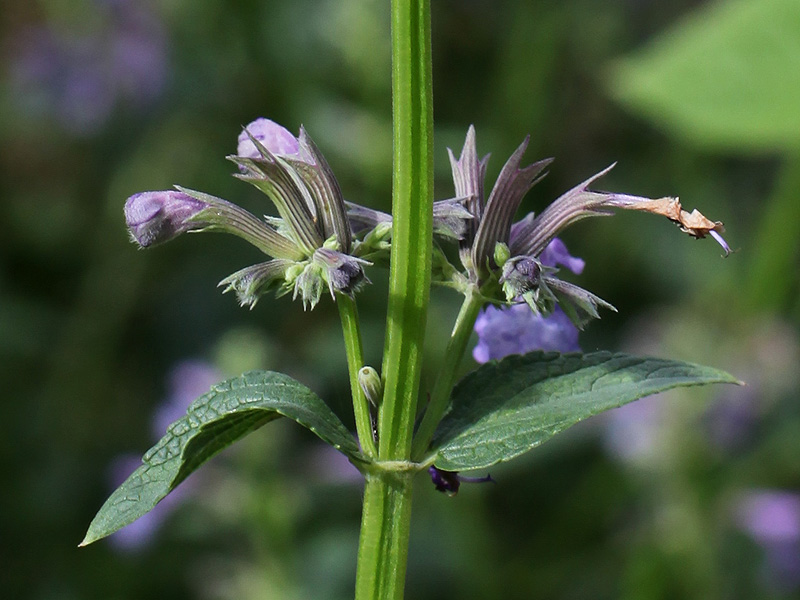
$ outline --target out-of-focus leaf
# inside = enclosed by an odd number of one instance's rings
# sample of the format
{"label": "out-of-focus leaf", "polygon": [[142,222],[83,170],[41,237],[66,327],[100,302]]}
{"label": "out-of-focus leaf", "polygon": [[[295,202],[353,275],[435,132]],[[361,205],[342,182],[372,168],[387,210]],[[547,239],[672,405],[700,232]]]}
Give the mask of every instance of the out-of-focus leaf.
{"label": "out-of-focus leaf", "polygon": [[601,352],[586,354],[565,354],[535,352],[524,355],[515,355],[487,363],[465,377],[454,389],[451,409],[439,425],[432,444],[435,466],[443,470],[456,471],[483,468],[511,459],[537,446],[568,427],[588,417],[646,396],[676,387],[715,383],[739,383],[734,377],[717,369],[684,362]]}
{"label": "out-of-focus leaf", "polygon": [[796,0],[728,0],[704,6],[641,50],[619,61],[611,71],[608,87],[613,96],[632,109],[670,131],[698,145],[719,149],[774,150],[800,147],[800,3]]}
{"label": "out-of-focus leaf", "polygon": [[87,545],[116,531],[147,513],[183,480],[207,460],[245,435],[271,421],[283,416],[293,419],[354,460],[364,460],[353,437],[337,417],[318,396],[305,386],[284,374],[264,371],[254,371],[218,384],[191,404],[186,415],[169,426],[167,434],[144,455],[142,465],[109,497],[93,520],[81,545]]}
{"label": "out-of-focus leaf", "polygon": [[773,194],[761,213],[759,224],[753,239],[750,275],[747,279],[747,293],[750,307],[755,310],[777,311],[788,307],[797,296],[798,273],[797,264],[800,253],[800,179],[800,155],[796,154],[787,158],[782,168]]}

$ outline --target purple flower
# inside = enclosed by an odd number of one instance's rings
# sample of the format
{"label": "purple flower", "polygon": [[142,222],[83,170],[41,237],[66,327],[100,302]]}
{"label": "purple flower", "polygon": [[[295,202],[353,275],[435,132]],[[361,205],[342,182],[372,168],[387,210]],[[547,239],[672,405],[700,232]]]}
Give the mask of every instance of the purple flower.
{"label": "purple flower", "polygon": [[238,138],[237,156],[244,158],[256,159],[261,158],[261,154],[253,139],[257,141],[272,154],[280,157],[297,156],[300,152],[300,145],[298,139],[284,127],[267,118],[258,118],[249,124],[241,133]]}
{"label": "purple flower", "polygon": [[[583,261],[570,256],[562,242],[555,238],[563,229],[587,217],[612,215],[611,209],[637,210],[665,216],[680,226],[681,230],[696,238],[712,235],[728,251],[727,246],[718,234],[724,230],[722,223],[710,221],[696,210],[690,213],[682,208],[677,198],[654,199],[592,190],[590,186],[611,169],[613,164],[560,196],[538,215],[530,214],[515,223],[513,218],[527,192],[543,178],[552,159],[546,159],[524,166],[522,160],[529,141],[528,136],[506,162],[487,198],[484,183],[489,155],[479,158],[474,127],[470,125],[460,156],[448,149],[457,201],[463,201],[472,219],[463,221],[458,228],[459,256],[464,271],[460,272],[440,253],[434,257],[434,281],[454,288],[466,294],[470,288],[489,300],[500,301],[500,290],[508,303],[524,301],[535,314],[550,314],[557,304],[580,330],[590,319],[599,318],[598,308],[615,309],[597,296],[556,276],[558,264],[580,274],[584,266]],[[487,355],[486,349],[480,349],[478,355]]]}
{"label": "purple flower", "polygon": [[337,180],[324,157],[301,125],[299,138],[270,119],[259,118],[249,124],[239,136],[237,154],[228,158],[238,165],[242,173],[238,177],[253,184],[273,200],[284,223],[292,233],[292,238],[310,255],[331,237],[335,237],[336,249],[349,254],[351,249],[352,235],[346,212],[345,203]]}
{"label": "purple flower", "polygon": [[184,193],[176,191],[153,191],[139,193],[129,197],[125,204],[124,211],[126,222],[133,240],[143,248],[168,241],[187,231],[204,228],[205,224],[201,222],[192,222],[192,218],[198,216],[209,205]]}
{"label": "purple flower", "polygon": [[527,304],[516,304],[511,306],[498,308],[489,306],[481,312],[476,321],[474,328],[480,340],[473,350],[473,357],[480,364],[512,354],[522,354],[536,350],[567,352],[579,351],[578,338],[578,330],[563,311],[558,307],[547,317],[535,314]]}
{"label": "purple flower", "polygon": [[90,33],[61,29],[49,24],[20,31],[10,45],[17,50],[12,57],[10,76],[12,90],[17,98],[20,110],[42,117],[52,116],[71,132],[84,135],[96,133],[108,120],[116,106],[124,103],[140,106],[150,103],[160,96],[165,86],[168,72],[167,39],[162,25],[154,14],[140,3],[127,2],[97,2],[94,13],[101,26],[89,29]]}
{"label": "purple flower", "polygon": [[779,542],[800,542],[800,494],[788,491],[763,489],[750,491],[744,494],[739,498],[735,508],[735,515],[738,526],[753,537],[759,544],[766,545]]}
{"label": "purple flower", "polygon": [[[547,317],[534,311],[528,304],[521,303],[499,307],[489,306],[480,313],[474,327],[480,339],[473,351],[473,357],[480,364],[512,354],[522,354],[536,350],[567,352],[579,351],[578,330],[566,313],[557,305]],[[565,266],[576,274],[581,274],[585,264],[583,260],[570,255],[564,242],[554,238],[542,253],[539,261],[522,256],[507,262],[506,266],[516,265],[522,271],[519,277],[523,279],[527,272],[531,281],[539,278],[540,273],[533,274],[542,264],[546,267]],[[523,295],[524,282],[520,282],[515,288],[518,293],[513,296]],[[507,280],[512,278],[507,274]]]}
{"label": "purple flower", "polygon": [[167,398],[156,410],[152,418],[152,430],[155,440],[160,439],[165,433],[169,425],[185,415],[188,407],[195,399],[208,392],[212,385],[220,380],[220,373],[209,363],[199,360],[187,360],[179,363],[172,368],[168,376],[168,391]]}
{"label": "purple flower", "polygon": [[246,240],[270,256],[289,259],[303,258],[303,254],[294,242],[247,211],[233,204],[213,196],[179,187],[177,190],[142,192],[128,198],[123,209],[132,240],[144,248],[169,241],[183,233],[191,231],[222,231],[236,235]]}
{"label": "purple flower", "polygon": [[800,493],[765,489],[748,491],[739,498],[734,508],[734,517],[739,528],[746,532],[761,546],[765,553],[765,566],[768,581],[773,585],[790,590],[800,588]]}
{"label": "purple flower", "polygon": [[575,274],[580,276],[585,266],[585,261],[579,258],[570,255],[566,246],[559,238],[554,238],[545,248],[539,256],[539,260],[543,265],[551,267],[564,266]]}
{"label": "purple flower", "polygon": [[177,191],[159,191],[136,194],[127,199],[124,211],[132,239],[143,248],[168,241],[185,232],[198,231],[220,231],[240,236],[273,259],[241,269],[220,282],[225,292],[234,291],[241,305],[254,307],[261,295],[272,288],[279,295],[291,292],[313,310],[326,285],[334,298],[336,293],[352,296],[367,280],[363,268],[371,262],[352,255],[352,234],[339,184],[324,157],[302,127],[298,138],[272,120],[259,118],[248,125],[238,137],[237,154],[227,157],[242,170],[236,177],[252,184],[272,199],[281,217],[260,219],[236,205],[211,195],[176,186]]}
{"label": "purple flower", "polygon": [[624,462],[631,463],[637,463],[644,462],[658,455],[661,451],[663,443],[664,404],[662,398],[657,395],[626,404],[604,414],[605,424],[604,439],[607,450],[614,457]]}

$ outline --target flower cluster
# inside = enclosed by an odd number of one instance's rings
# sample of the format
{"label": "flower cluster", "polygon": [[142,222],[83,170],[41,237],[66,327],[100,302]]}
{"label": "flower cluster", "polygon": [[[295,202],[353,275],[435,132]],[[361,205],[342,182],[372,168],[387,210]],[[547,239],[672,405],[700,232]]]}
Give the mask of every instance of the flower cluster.
{"label": "flower cluster", "polygon": [[612,165],[562,195],[539,215],[529,214],[517,222],[511,222],[525,194],[546,175],[545,169],[553,160],[547,158],[522,168],[521,161],[530,139],[525,139],[505,164],[487,198],[483,189],[488,156],[478,159],[474,128],[470,126],[460,157],[450,156],[456,196],[463,199],[472,219],[467,222],[459,246],[459,256],[464,272],[454,268],[440,268],[448,286],[477,289],[490,303],[501,304],[500,308],[488,307],[478,318],[475,328],[480,340],[474,351],[475,360],[482,362],[514,353],[522,353],[537,349],[564,351],[578,351],[577,333],[590,319],[599,317],[598,308],[615,309],[611,305],[589,292],[556,276],[559,264],[578,275],[585,265],[581,259],[570,256],[564,244],[556,236],[566,227],[586,217],[611,215],[608,209],[640,210],[668,217],[686,233],[698,239],[710,235],[720,243],[727,255],[731,251],[719,234],[723,229],[722,223],[710,221],[697,211],[690,213],[683,210],[677,198],[654,199],[591,190],[590,186],[611,169]]}
{"label": "flower cluster", "polygon": [[[488,156],[478,159],[474,127],[470,127],[459,159],[449,152],[456,197],[433,203],[434,234],[438,240],[458,242],[461,268],[452,265],[437,242],[434,254],[434,282],[482,298],[484,302],[501,305],[500,309],[489,307],[478,322],[481,343],[474,354],[479,361],[496,357],[507,351],[525,351],[538,347],[566,350],[577,349],[577,333],[567,319],[579,328],[598,315],[598,308],[614,308],[595,295],[557,276],[559,265],[580,274],[584,261],[571,256],[556,234],[584,217],[610,214],[608,208],[640,210],[667,216],[693,237],[714,236],[727,252],[731,251],[719,236],[723,224],[710,221],[697,212],[686,213],[675,198],[650,199],[590,190],[589,186],[612,167],[605,169],[561,196],[539,215],[530,214],[516,223],[512,220],[524,196],[545,175],[552,158],[521,167],[528,137],[508,159],[487,199],[483,189]],[[221,231],[240,236],[269,256],[270,260],[244,268],[221,281],[226,291],[234,291],[242,305],[253,307],[263,293],[274,289],[279,296],[290,292],[313,309],[326,287],[334,299],[337,293],[352,296],[366,281],[364,266],[387,263],[391,244],[392,217],[385,213],[344,201],[338,182],[325,159],[302,126],[298,137],[269,119],[259,118],[245,127],[238,139],[237,154],[228,157],[241,171],[234,176],[255,186],[272,200],[280,216],[259,218],[234,204],[210,195],[179,187],[169,191],[146,192],[130,196],[125,205],[126,220],[133,239],[142,247],[156,245],[189,231]],[[541,331],[510,344],[501,324],[505,319],[506,329],[519,331],[526,319]],[[528,305],[531,317],[515,305]]]}
{"label": "flower cluster", "polygon": [[179,187],[175,190],[139,193],[130,197],[125,204],[126,221],[134,241],[144,247],[166,242],[187,231],[223,231],[241,237],[272,258],[234,273],[220,282],[226,291],[234,291],[242,305],[253,307],[264,293],[273,289],[280,295],[292,292],[294,297],[300,297],[306,307],[315,307],[326,286],[333,298],[336,293],[352,295],[366,280],[363,268],[369,261],[352,255],[352,235],[339,185],[326,160],[302,127],[298,138],[274,122],[261,118],[248,125],[239,137],[237,154],[227,157],[240,167],[237,177],[254,185],[273,201],[280,216],[259,218],[238,206],[210,195]]}

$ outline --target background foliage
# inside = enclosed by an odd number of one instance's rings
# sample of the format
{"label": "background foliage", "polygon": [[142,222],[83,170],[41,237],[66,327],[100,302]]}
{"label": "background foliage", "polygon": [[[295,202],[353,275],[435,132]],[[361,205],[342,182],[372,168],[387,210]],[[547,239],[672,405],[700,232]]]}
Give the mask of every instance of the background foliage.
{"label": "background foliage", "polygon": [[[326,155],[350,200],[387,210],[391,194],[388,2],[373,0],[180,0],[137,2],[130,0],[12,0],[3,4],[0,89],[0,182],[3,234],[0,238],[0,367],[2,588],[15,598],[348,598],[353,584],[360,492],[357,474],[310,434],[288,422],[274,422],[204,467],[157,519],[88,548],[76,549],[92,516],[113,487],[136,467],[128,456],[142,454],[164,431],[164,421],[215,381],[256,367],[287,372],[314,390],[346,420],[349,404],[344,353],[335,308],[325,301],[311,314],[283,299],[265,299],[250,313],[214,288],[218,280],[257,258],[249,246],[223,236],[188,236],[163,248],[140,253],[126,240],[121,205],[134,192],[180,184],[227,198],[256,212],[266,205],[256,191],[228,176],[239,126],[263,114],[295,130],[303,123]],[[433,2],[437,199],[453,194],[445,147],[460,148],[468,123],[476,123],[479,151],[493,153],[489,180],[527,132],[533,134],[528,158],[557,157],[549,176],[526,200],[525,210],[540,210],[557,195],[616,160],[604,188],[651,196],[679,194],[685,207],[724,221],[737,254],[724,261],[713,242],[694,243],[660,220],[633,214],[578,224],[564,236],[569,248],[588,262],[580,283],[620,308],[581,334],[583,350],[619,350],[700,362],[728,370],[750,384],[681,391],[643,401],[586,422],[519,460],[492,470],[496,485],[467,486],[452,500],[422,481],[415,500],[408,596],[415,598],[791,598],[800,590],[800,408],[798,401],[800,210],[800,7],[792,0],[550,2],[439,0]],[[368,363],[379,365],[386,286],[384,273],[376,271],[360,302]],[[432,373],[459,302],[446,290],[433,291],[427,370]]]}

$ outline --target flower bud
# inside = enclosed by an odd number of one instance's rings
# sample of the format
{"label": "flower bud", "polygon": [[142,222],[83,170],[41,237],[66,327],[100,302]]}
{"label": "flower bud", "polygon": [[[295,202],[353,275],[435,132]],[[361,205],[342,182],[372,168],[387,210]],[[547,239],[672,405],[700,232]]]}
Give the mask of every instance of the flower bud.
{"label": "flower bud", "polygon": [[245,127],[238,139],[237,155],[242,158],[261,159],[262,155],[250,136],[264,146],[268,151],[276,156],[297,156],[300,152],[300,145],[298,139],[284,127],[266,118],[258,118]]}
{"label": "flower bud", "polygon": [[365,279],[363,264],[368,266],[369,262],[337,251],[324,248],[315,250],[313,257],[314,262],[325,268],[325,275],[332,297],[337,292],[350,295],[361,287]]}
{"label": "flower bud", "polygon": [[[281,259],[274,259],[267,262],[253,265],[232,274],[221,281],[217,286],[225,286],[223,293],[234,291],[241,306],[249,306],[250,309],[254,308],[260,297],[271,289],[284,287],[283,293],[286,293],[285,279],[287,271],[296,265],[292,261]],[[282,295],[280,289],[277,295]]]}
{"label": "flower bud", "polygon": [[498,267],[502,268],[509,259],[510,257],[510,253],[507,243],[499,242],[495,245],[493,257],[495,263]]}
{"label": "flower bud", "polygon": [[541,281],[542,267],[540,262],[536,259],[526,256],[520,256],[509,259],[503,264],[501,280],[506,297],[509,302],[524,295],[529,292],[538,289]]}
{"label": "flower bud", "polygon": [[192,220],[204,209],[208,208],[208,204],[183,192],[175,191],[152,191],[135,194],[127,199],[124,209],[125,217],[132,239],[142,247],[147,247],[168,241],[187,231],[198,230],[204,228],[209,224],[201,220]]}
{"label": "flower bud", "polygon": [[311,260],[304,265],[302,272],[298,275],[294,281],[294,288],[293,299],[301,297],[305,311],[309,306],[312,310],[320,300],[322,294],[324,278],[322,267]]}
{"label": "flower bud", "polygon": [[383,394],[383,385],[380,377],[375,369],[369,366],[363,366],[358,372],[358,380],[360,387],[371,404],[376,406],[379,404]]}

